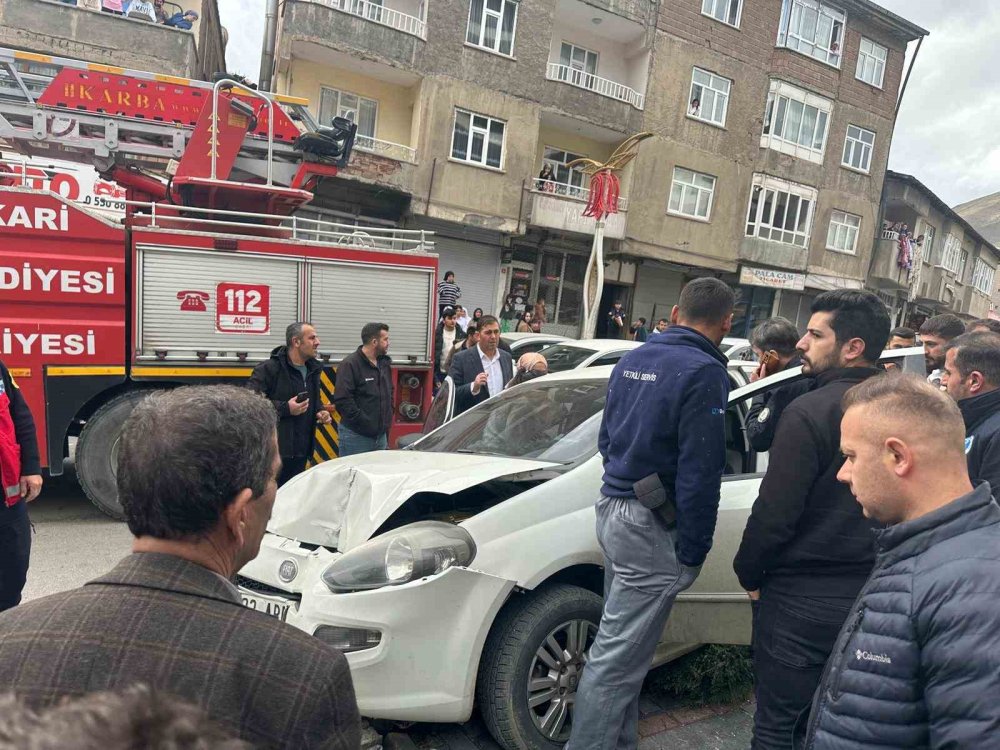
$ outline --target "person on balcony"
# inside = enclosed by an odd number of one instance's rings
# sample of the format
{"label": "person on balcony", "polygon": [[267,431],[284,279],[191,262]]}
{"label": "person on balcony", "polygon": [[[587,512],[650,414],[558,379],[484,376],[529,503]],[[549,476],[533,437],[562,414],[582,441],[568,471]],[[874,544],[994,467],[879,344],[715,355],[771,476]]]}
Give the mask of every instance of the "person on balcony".
{"label": "person on balcony", "polygon": [[189,10],[176,13],[167,20],[164,25],[173,27],[184,30],[191,30],[193,27],[193,22],[198,20],[199,14],[193,10]]}
{"label": "person on balcony", "polygon": [[536,189],[545,192],[555,192],[555,175],[552,166],[548,163],[544,163],[542,168],[538,176],[537,181]]}

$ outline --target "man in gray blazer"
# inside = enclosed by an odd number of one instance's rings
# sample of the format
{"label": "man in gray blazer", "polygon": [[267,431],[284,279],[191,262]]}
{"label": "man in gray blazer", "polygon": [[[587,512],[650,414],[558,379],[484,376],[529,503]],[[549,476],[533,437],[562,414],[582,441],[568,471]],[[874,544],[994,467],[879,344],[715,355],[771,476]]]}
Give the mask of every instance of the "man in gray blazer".
{"label": "man in gray blazer", "polygon": [[356,750],[360,743],[360,720],[347,661],[339,651],[271,616],[242,607],[240,594],[230,579],[257,554],[271,512],[280,468],[274,408],[264,397],[234,386],[183,387],[151,396],[139,404],[127,421],[121,438],[117,477],[119,494],[133,539],[133,553],[110,572],[80,588],[37,600],[0,614],[0,674],[4,686],[37,710],[94,691],[121,690],[139,682],[190,702],[258,748]]}
{"label": "man in gray blazer", "polygon": [[479,342],[477,346],[460,352],[454,356],[448,373],[455,385],[455,416],[501,392],[513,376],[513,361],[511,355],[498,347],[500,339],[500,330],[499,321],[494,316],[482,316],[479,321]]}

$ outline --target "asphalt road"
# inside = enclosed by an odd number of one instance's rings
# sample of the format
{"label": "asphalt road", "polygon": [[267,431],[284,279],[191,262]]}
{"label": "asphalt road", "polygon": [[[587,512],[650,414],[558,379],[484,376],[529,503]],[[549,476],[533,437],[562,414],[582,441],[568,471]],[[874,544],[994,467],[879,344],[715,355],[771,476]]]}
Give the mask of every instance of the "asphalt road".
{"label": "asphalt road", "polygon": [[131,550],[131,536],[125,524],[108,518],[92,504],[77,484],[71,464],[67,463],[65,476],[47,479],[39,498],[29,505],[29,513],[35,532],[32,542],[31,558],[26,587],[23,595],[25,601],[77,587],[109,570]]}

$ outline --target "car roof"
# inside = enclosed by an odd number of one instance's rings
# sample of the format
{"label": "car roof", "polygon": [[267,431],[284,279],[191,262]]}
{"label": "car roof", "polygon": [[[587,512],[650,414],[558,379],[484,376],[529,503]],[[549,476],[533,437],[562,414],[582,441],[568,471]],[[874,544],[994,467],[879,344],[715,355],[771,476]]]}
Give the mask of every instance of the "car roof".
{"label": "car roof", "polygon": [[543,332],[509,332],[501,334],[501,338],[511,342],[518,341],[531,338],[546,339],[556,342],[561,342],[569,340],[567,337]]}
{"label": "car roof", "polygon": [[642,342],[624,340],[608,339],[585,339],[581,340],[567,340],[558,342],[556,345],[578,348],[585,348],[598,353],[636,348],[642,345]]}

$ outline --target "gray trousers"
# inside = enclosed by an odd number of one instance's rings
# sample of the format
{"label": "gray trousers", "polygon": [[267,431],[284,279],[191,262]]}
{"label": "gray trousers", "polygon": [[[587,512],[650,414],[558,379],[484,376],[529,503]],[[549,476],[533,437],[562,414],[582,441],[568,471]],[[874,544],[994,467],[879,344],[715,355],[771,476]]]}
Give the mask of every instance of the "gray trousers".
{"label": "gray trousers", "polygon": [[676,531],[668,529],[660,516],[633,499],[601,497],[596,506],[598,540],[605,557],[605,603],[598,633],[589,653],[575,701],[571,736],[566,750],[634,750],[638,745],[639,693],[676,596],[694,583],[701,569],[680,565],[675,553]]}

